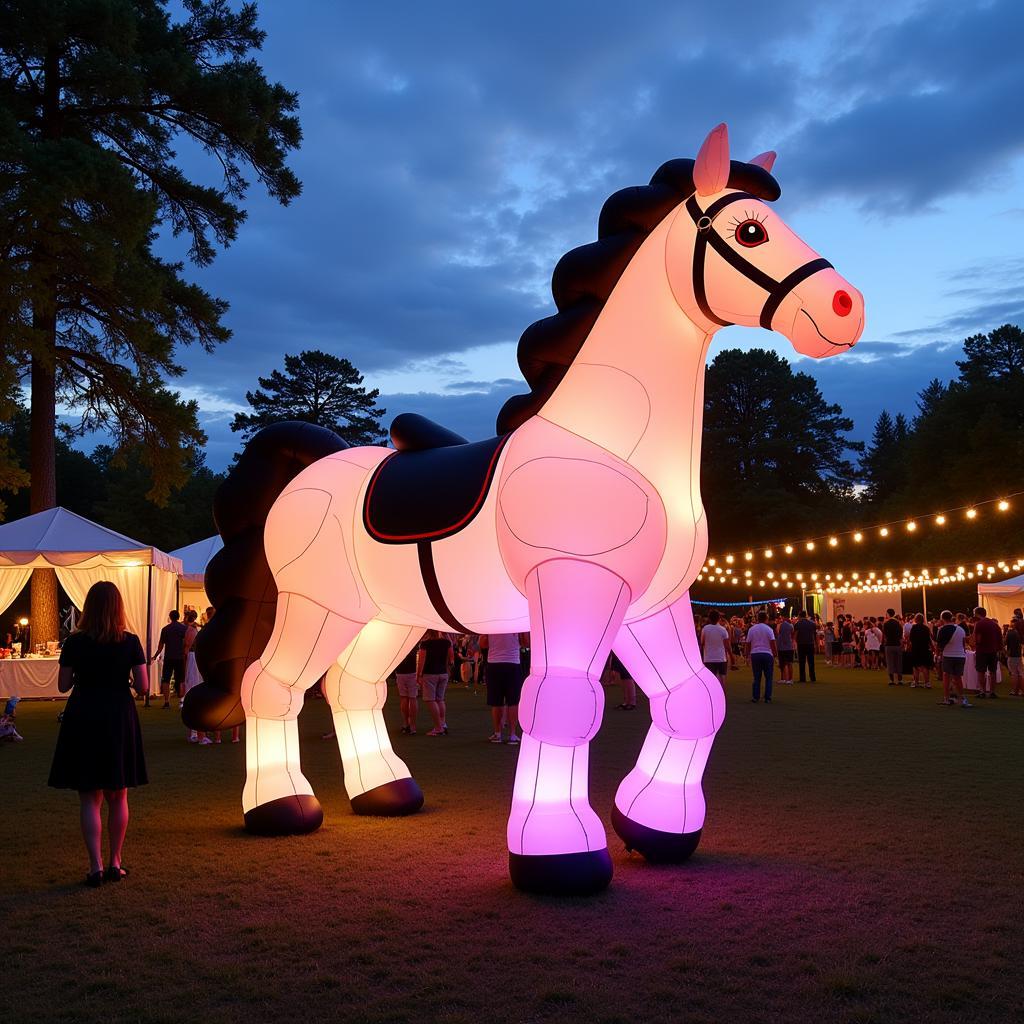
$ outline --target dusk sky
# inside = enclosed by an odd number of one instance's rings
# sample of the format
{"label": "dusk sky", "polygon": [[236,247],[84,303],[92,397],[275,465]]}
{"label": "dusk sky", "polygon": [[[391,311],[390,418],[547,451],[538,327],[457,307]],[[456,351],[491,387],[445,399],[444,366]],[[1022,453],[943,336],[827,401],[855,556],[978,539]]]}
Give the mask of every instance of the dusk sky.
{"label": "dusk sky", "polygon": [[[963,337],[1024,319],[1024,116],[1023,3],[867,2],[678,3],[356,4],[294,2],[260,4],[266,75],[299,92],[304,144],[291,161],[305,188],[298,202],[282,209],[253,186],[239,239],[208,268],[188,275],[231,303],[232,340],[213,355],[185,349],[186,375],[172,385],[199,401],[211,467],[223,468],[239,445],[228,424],[259,376],[283,365],[283,355],[317,347],[349,358],[382,393],[386,424],[400,411],[420,411],[475,439],[493,434],[495,413],[508,395],[524,389],[514,356],[518,336],[530,322],[554,311],[548,284],[555,261],[571,247],[593,240],[603,199],[621,187],[644,183],[667,158],[694,156],[707,131],[721,120],[729,123],[734,158],[776,149],[781,216],[866,295],[868,326],[855,352],[820,364],[798,357],[781,336],[734,326],[718,332],[710,356],[727,347],[772,347],[817,378],[827,399],[842,405],[864,438],[882,407],[913,414],[916,394],[932,377],[950,378]],[[211,164],[186,153],[190,173],[213,175]],[[173,239],[165,250],[182,258]]]}

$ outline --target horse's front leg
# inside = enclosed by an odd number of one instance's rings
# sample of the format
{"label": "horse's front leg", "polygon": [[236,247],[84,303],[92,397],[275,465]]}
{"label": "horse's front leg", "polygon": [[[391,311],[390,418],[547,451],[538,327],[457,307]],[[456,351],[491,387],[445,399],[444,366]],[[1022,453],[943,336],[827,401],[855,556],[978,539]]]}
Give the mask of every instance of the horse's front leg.
{"label": "horse's front leg", "polygon": [[725,696],[718,678],[702,665],[688,593],[670,607],[644,619],[622,626],[613,647],[648,697],[653,721],[635,767],[619,786],[613,810],[613,825],[629,850],[636,849],[650,861],[679,862],[688,858],[697,847],[706,812],[701,780],[715,736],[725,717]]}
{"label": "horse's front leg", "polygon": [[599,676],[630,599],[630,590],[619,577],[599,565],[558,558],[534,569],[525,580],[531,620],[531,671],[524,685],[519,711],[522,737],[507,835],[512,881],[520,888],[536,892],[583,894],[599,891],[610,882],[612,868],[604,826],[588,802],[588,744],[600,726],[605,698]]}

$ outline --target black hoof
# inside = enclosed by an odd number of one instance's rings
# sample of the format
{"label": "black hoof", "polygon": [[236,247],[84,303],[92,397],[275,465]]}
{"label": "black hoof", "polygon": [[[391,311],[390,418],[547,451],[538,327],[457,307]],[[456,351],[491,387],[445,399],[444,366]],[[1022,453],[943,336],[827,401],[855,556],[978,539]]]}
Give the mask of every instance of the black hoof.
{"label": "black hoof", "polygon": [[680,863],[688,859],[697,848],[702,830],[690,833],[676,834],[650,828],[634,821],[621,812],[617,806],[613,806],[612,815],[612,823],[615,830],[625,844],[628,851],[635,850],[643,855],[650,863]]}
{"label": "black hoof", "polygon": [[313,795],[303,795],[283,797],[257,806],[244,814],[245,829],[253,834],[263,836],[282,836],[311,833],[319,828],[324,820],[321,805]]}
{"label": "black hoof", "polygon": [[582,896],[595,894],[605,889],[611,880],[613,871],[611,858],[607,849],[595,851],[549,855],[522,855],[509,852],[509,866],[511,878],[517,888],[530,892],[551,895]]}
{"label": "black hoof", "polygon": [[407,778],[393,781],[374,788],[350,799],[353,812],[359,815],[386,816],[403,816],[412,814],[420,810],[423,805],[424,799],[422,791],[414,779]]}

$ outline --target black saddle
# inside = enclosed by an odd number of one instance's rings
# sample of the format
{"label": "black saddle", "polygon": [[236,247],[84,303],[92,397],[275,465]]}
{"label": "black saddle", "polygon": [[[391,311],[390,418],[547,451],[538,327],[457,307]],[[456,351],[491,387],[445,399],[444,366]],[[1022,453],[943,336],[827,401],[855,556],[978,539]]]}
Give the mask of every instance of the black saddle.
{"label": "black saddle", "polygon": [[492,483],[499,455],[509,434],[473,443],[424,417],[414,414],[402,414],[392,423],[391,436],[397,450],[378,466],[371,477],[364,501],[363,523],[370,536],[382,543],[399,544],[429,542],[453,535],[470,523],[480,510]]}

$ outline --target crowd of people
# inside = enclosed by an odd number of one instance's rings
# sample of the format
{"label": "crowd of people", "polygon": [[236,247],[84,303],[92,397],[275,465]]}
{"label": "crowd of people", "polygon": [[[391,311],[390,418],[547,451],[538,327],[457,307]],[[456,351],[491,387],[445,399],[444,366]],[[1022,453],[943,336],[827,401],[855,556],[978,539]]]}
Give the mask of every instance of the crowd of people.
{"label": "crowd of people", "polygon": [[777,664],[779,683],[792,684],[795,663],[798,667],[799,683],[816,682],[816,657],[839,668],[885,671],[889,685],[931,689],[933,674],[944,690],[941,704],[971,707],[964,681],[969,657],[977,675],[977,698],[996,699],[1001,665],[1005,666],[1013,697],[1024,697],[1024,668],[1022,662],[1024,619],[1021,609],[1015,609],[1010,622],[1000,625],[979,606],[971,614],[946,611],[932,618],[920,613],[904,616],[889,607],[882,616],[837,615],[834,623],[800,609],[795,615],[769,607],[726,618],[716,609],[695,618],[703,662],[724,684],[727,672],[748,664],[752,675],[752,702],[764,701],[771,704]]}

